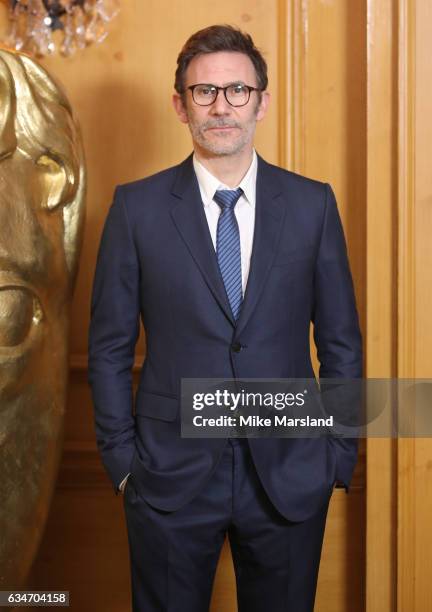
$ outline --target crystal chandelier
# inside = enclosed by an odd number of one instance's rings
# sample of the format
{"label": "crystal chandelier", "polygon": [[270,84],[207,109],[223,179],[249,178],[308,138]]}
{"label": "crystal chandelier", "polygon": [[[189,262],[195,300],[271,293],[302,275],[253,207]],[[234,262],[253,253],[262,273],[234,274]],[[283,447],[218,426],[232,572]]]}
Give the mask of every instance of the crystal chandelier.
{"label": "crystal chandelier", "polygon": [[[107,25],[119,12],[118,0],[9,0],[10,30],[5,43],[8,47],[42,57],[59,51],[63,56],[71,56],[77,49],[81,49],[94,42],[101,43],[108,34]],[[59,31],[63,34],[58,39],[55,31]]]}

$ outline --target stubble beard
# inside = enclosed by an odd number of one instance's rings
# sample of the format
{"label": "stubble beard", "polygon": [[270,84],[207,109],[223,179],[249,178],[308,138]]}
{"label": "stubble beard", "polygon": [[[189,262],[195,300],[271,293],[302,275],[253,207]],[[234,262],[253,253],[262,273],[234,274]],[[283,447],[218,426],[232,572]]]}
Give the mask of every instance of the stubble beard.
{"label": "stubble beard", "polygon": [[[213,119],[202,122],[197,121],[189,111],[187,113],[189,127],[193,141],[199,145],[203,150],[217,156],[228,156],[238,154],[253,140],[256,124],[255,118],[258,110],[256,108],[253,116],[247,123],[241,123],[231,120],[225,118]],[[232,133],[223,134],[223,132],[219,132],[218,136],[208,137],[208,129],[216,127],[232,127],[237,128],[238,134],[234,136]]]}

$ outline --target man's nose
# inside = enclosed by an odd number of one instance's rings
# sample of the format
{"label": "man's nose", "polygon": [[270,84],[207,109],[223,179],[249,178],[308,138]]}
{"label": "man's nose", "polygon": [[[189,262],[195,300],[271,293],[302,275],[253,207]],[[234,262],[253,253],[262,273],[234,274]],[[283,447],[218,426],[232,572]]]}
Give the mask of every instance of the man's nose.
{"label": "man's nose", "polygon": [[219,115],[229,114],[231,111],[231,106],[227,101],[224,94],[223,90],[218,90],[218,94],[210,109],[212,114]]}

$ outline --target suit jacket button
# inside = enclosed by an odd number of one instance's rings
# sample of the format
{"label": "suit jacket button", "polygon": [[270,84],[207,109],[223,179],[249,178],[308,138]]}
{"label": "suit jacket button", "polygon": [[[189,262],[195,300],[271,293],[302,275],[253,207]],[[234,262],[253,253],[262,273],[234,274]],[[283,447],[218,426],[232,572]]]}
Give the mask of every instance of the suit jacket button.
{"label": "suit jacket button", "polygon": [[241,344],[237,342],[238,343],[233,343],[231,347],[232,351],[239,353],[242,349],[243,348]]}

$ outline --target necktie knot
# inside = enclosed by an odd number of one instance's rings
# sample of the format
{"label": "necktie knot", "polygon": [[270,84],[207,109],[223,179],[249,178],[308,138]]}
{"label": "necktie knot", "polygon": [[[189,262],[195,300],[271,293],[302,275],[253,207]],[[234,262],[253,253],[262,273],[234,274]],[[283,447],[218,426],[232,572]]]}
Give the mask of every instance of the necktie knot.
{"label": "necktie knot", "polygon": [[222,211],[225,209],[229,209],[233,210],[238,200],[241,196],[244,191],[240,188],[234,190],[216,190],[213,200],[221,207]]}

